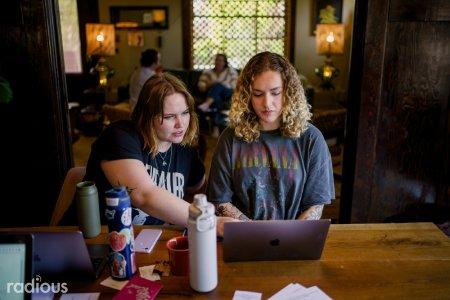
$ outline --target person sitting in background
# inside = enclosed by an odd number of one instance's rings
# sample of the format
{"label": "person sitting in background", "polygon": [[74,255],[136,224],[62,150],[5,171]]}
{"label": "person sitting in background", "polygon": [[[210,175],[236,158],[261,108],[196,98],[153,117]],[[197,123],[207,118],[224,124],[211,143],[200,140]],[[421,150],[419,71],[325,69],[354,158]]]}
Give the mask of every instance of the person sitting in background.
{"label": "person sitting in background", "polygon": [[129,91],[130,97],[129,101],[131,110],[132,112],[136,105],[142,88],[147,80],[155,74],[156,74],[160,67],[161,57],[157,50],[153,49],[148,49],[142,52],[140,60],[141,67],[136,69],[131,76],[129,86]]}
{"label": "person sitting in background", "polygon": [[210,70],[205,70],[199,78],[198,87],[201,92],[206,92],[207,96],[206,100],[198,106],[198,109],[203,112],[212,112],[212,116],[216,125],[223,125],[220,119],[220,111],[223,107],[223,103],[229,102],[233,91],[236,86],[237,78],[238,75],[236,70],[230,66],[228,64],[227,58],[225,54],[217,54],[215,58],[215,67]]}
{"label": "person sitting in background", "polygon": [[230,127],[226,128],[220,137],[213,155],[208,184],[208,200],[215,204],[219,215],[244,220],[253,219],[257,220],[320,219],[324,204],[329,204],[335,195],[332,162],[327,145],[321,132],[309,122],[311,115],[304,91],[294,67],[283,57],[274,53],[264,52],[256,55],[246,64],[240,76],[233,96],[230,114]]}

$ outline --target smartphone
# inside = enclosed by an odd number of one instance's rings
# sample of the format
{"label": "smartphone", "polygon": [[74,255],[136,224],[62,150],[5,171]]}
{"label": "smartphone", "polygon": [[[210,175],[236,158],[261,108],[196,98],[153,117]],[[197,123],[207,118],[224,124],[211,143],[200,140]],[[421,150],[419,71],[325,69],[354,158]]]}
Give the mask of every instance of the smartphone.
{"label": "smartphone", "polygon": [[134,251],[137,252],[150,253],[157,242],[159,238],[162,233],[162,229],[142,229],[135,239],[134,244]]}

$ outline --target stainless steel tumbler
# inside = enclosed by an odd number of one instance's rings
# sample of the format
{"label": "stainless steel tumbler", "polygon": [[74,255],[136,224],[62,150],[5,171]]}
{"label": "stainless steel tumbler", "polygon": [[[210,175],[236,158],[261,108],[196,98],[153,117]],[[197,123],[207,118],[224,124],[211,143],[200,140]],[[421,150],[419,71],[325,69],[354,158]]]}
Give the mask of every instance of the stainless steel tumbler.
{"label": "stainless steel tumbler", "polygon": [[77,207],[78,223],[81,230],[85,238],[91,238],[96,236],[100,234],[101,228],[99,209],[99,203],[98,192],[94,182],[92,181],[84,181],[76,184],[76,197]]}

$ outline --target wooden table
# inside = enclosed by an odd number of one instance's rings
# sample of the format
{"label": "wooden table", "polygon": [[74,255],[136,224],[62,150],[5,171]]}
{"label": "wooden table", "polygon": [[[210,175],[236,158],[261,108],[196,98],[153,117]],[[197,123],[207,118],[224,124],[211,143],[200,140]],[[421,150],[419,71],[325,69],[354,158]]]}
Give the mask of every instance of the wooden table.
{"label": "wooden table", "polygon": [[[333,298],[338,299],[357,299],[376,298],[391,299],[395,298],[450,299],[450,239],[446,236],[432,223],[405,223],[401,224],[342,224],[332,225],[326,242],[322,258],[316,261],[241,262],[224,263],[222,259],[222,245],[218,243],[219,286],[213,291],[204,295],[190,290],[187,277],[162,277],[164,287],[157,299],[178,299],[183,298],[206,299],[231,299],[235,290],[242,290],[262,292],[264,300],[291,282],[299,283],[307,287],[316,285]],[[180,231],[172,229],[165,229],[163,235],[151,254],[138,254],[136,263],[140,266],[151,264],[157,261],[169,259],[164,242],[174,236],[179,235]],[[105,271],[102,277],[94,283],[70,285],[70,292],[79,292],[98,291],[102,293],[101,298],[109,298],[118,291],[101,286],[99,282],[108,276],[108,271]],[[88,244],[106,243],[106,228],[103,228],[101,236],[86,240]],[[65,231],[78,229],[75,227],[48,227],[32,229]],[[135,228],[136,234],[143,227]]]}

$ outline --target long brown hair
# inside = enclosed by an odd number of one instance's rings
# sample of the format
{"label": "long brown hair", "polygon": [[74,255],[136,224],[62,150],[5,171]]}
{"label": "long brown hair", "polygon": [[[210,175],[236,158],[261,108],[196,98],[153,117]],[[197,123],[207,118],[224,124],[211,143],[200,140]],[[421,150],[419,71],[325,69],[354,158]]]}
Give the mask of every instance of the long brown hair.
{"label": "long brown hair", "polygon": [[132,113],[131,119],[142,136],[144,140],[144,148],[149,150],[154,157],[158,153],[157,136],[152,121],[156,118],[162,117],[164,113],[163,109],[165,98],[175,93],[179,93],[184,95],[189,110],[190,118],[189,125],[181,144],[191,146],[195,144],[198,132],[198,119],[195,110],[194,99],[187,90],[185,86],[179,79],[172,75],[167,73],[160,73],[152,76],[144,85],[141,91],[135,108]]}
{"label": "long brown hair", "polygon": [[308,123],[311,117],[310,106],[307,102],[299,77],[294,68],[286,59],[276,53],[266,52],[261,52],[251,58],[244,68],[238,79],[236,89],[232,97],[232,104],[230,112],[230,125],[234,130],[236,136],[247,142],[254,141],[260,137],[259,120],[251,104],[252,90],[252,84],[256,76],[268,70],[278,72],[281,76],[283,83],[283,104],[280,130],[282,135],[291,138],[298,137],[307,129]]}

